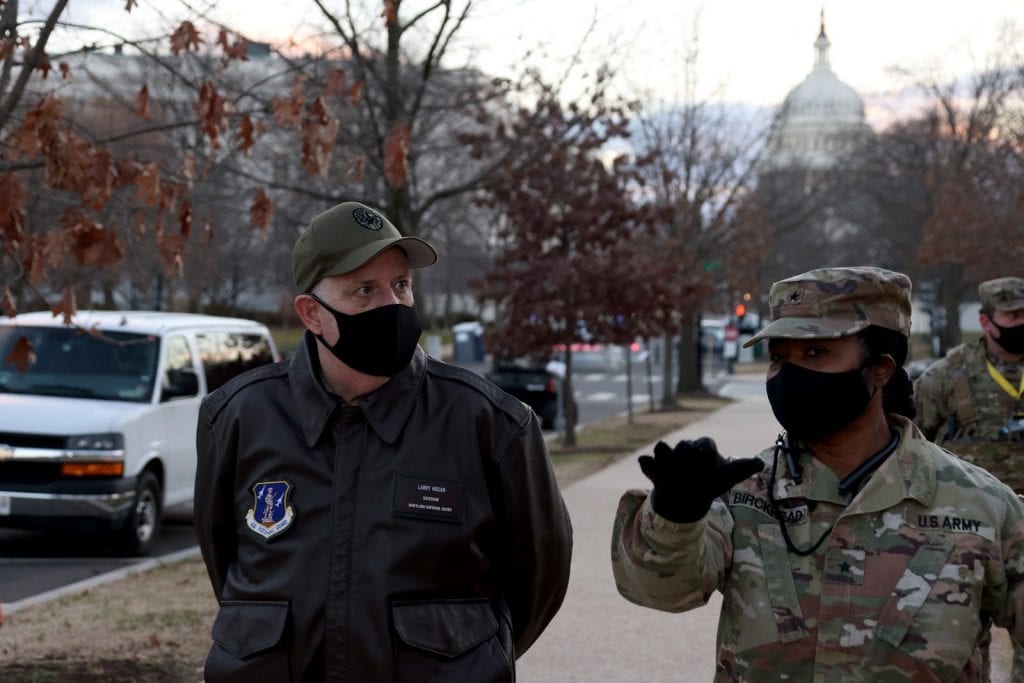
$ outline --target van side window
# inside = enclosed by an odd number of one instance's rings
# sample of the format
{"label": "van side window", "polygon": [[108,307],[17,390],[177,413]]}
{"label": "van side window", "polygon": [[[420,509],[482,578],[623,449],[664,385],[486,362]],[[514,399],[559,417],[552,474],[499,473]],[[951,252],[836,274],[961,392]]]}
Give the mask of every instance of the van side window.
{"label": "van side window", "polygon": [[194,376],[194,367],[192,354],[185,337],[180,335],[167,337],[165,345],[165,371],[161,383],[164,399],[172,397],[187,395],[195,395],[195,391],[185,391],[184,389],[191,389],[191,382],[187,380],[183,381],[183,376],[190,373],[182,371],[191,371]]}
{"label": "van side window", "polygon": [[213,391],[237,375],[248,370],[274,361],[273,354],[267,338],[259,334],[224,332],[209,332],[196,335],[200,356],[206,377],[208,391]]}

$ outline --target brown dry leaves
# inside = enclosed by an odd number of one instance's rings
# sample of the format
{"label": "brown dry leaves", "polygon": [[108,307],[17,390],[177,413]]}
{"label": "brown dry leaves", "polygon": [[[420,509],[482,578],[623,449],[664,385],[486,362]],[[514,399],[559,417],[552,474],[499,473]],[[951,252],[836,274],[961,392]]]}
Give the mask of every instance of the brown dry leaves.
{"label": "brown dry leaves", "polygon": [[409,152],[411,141],[411,131],[404,121],[398,121],[392,127],[388,134],[385,146],[385,176],[392,187],[399,188],[404,184],[407,177],[409,168],[408,163]]}
{"label": "brown dry leaves", "polygon": [[250,207],[250,221],[254,227],[264,233],[268,230],[271,224],[274,208],[274,204],[264,189],[260,188],[256,193],[254,200]]}
{"label": "brown dry leaves", "polygon": [[18,372],[25,372],[36,361],[36,355],[27,337],[21,336],[16,341],[14,346],[5,359],[6,363],[15,367]]}
{"label": "brown dry leaves", "polygon": [[59,315],[63,317],[63,323],[66,325],[72,325],[73,318],[77,311],[76,298],[73,290],[69,287],[65,287],[61,300],[55,305],[51,306],[51,311],[54,317]]}

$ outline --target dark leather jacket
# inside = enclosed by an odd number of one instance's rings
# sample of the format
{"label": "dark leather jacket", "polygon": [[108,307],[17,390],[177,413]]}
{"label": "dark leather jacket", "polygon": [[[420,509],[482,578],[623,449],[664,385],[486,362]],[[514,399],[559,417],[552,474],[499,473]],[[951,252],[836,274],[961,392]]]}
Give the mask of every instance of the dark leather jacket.
{"label": "dark leather jacket", "polygon": [[220,605],[206,668],[207,681],[273,680],[278,681],[513,681],[514,660],[537,638],[559,608],[567,586],[571,551],[571,524],[552,473],[536,417],[527,407],[471,372],[428,357],[418,348],[409,367],[355,405],[348,405],[322,386],[313,338],[308,334],[291,360],[247,372],[206,397],[200,410],[194,514],[199,543]]}

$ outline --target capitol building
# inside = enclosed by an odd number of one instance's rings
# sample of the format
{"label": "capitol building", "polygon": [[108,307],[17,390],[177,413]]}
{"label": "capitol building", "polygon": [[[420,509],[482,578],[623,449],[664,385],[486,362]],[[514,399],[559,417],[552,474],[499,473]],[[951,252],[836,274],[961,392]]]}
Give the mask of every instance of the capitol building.
{"label": "capitol building", "polygon": [[814,62],[809,74],[790,91],[777,111],[765,141],[765,148],[757,172],[757,190],[770,230],[759,270],[760,288],[765,294],[773,281],[815,268],[853,263],[882,263],[885,255],[876,253],[874,245],[883,243],[867,235],[881,223],[877,204],[859,190],[858,184],[864,177],[864,163],[873,153],[874,134],[866,121],[864,102],[858,93],[835,74],[830,63],[830,44],[822,14],[819,32],[814,43]]}
{"label": "capitol building", "polygon": [[826,170],[835,167],[845,155],[864,142],[872,134],[865,120],[863,100],[854,89],[839,79],[831,67],[829,59],[830,42],[825,31],[824,17],[822,13],[819,35],[814,43],[815,59],[812,70],[801,83],[792,89],[784,101],[769,136],[764,171],[792,168],[814,171]]}

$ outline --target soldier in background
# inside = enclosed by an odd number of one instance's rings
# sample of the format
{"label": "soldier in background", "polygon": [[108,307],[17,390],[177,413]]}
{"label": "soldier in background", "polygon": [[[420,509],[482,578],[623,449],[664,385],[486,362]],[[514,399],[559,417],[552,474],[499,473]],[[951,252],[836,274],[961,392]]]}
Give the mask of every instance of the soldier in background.
{"label": "soldier in background", "polygon": [[767,339],[771,362],[765,387],[774,413],[787,433],[755,458],[725,460],[710,438],[656,445],[653,456],[641,456],[640,467],[653,483],[653,491],[633,490],[622,496],[613,528],[612,562],[617,588],[630,602],[678,613],[704,605],[716,589],[723,595],[718,631],[716,681],[980,681],[983,657],[977,646],[990,621],[1008,628],[1014,641],[1024,641],[1024,502],[991,475],[927,441],[913,423],[911,384],[902,367],[907,355],[910,320],[910,280],[904,275],[874,267],[818,269],[774,284],[769,295],[773,322],[746,343]]}
{"label": "soldier in background", "polygon": [[[925,436],[970,462],[985,468],[1019,494],[1024,494],[1024,401],[1021,394],[1024,389],[1024,278],[1005,277],[981,283],[978,289],[981,308],[979,316],[983,334],[979,340],[954,347],[945,357],[932,365],[915,383],[916,421]],[[1024,650],[1014,647],[1013,680],[1024,681]]]}
{"label": "soldier in background", "polygon": [[971,462],[987,469],[1019,493],[1024,493],[1024,400],[1020,397],[1024,372],[1024,278],[1006,277],[984,282],[978,288],[981,305],[979,319],[984,334],[978,341],[962,344],[950,350],[945,357],[932,365],[915,383],[916,422],[925,436]]}

